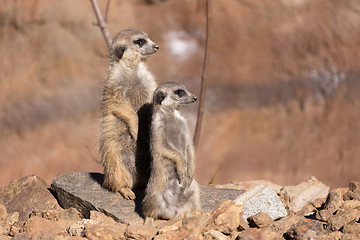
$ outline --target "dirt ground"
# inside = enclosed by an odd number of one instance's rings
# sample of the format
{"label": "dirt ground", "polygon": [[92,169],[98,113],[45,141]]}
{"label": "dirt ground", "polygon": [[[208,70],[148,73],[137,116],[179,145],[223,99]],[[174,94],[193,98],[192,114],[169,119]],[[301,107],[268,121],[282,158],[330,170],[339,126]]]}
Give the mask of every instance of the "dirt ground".
{"label": "dirt ground", "polygon": [[[359,181],[360,161],[360,3],[355,0],[229,0],[225,1],[212,1],[211,48],[205,116],[197,157],[196,177],[201,184],[207,184],[213,178],[215,184],[260,179],[269,180],[281,185],[294,185],[313,176],[331,187],[344,187],[351,180]],[[0,0],[0,137],[0,186],[27,174],[35,174],[50,182],[56,176],[65,172],[88,171],[101,171],[97,147],[98,137],[99,102],[108,66],[107,49],[99,29],[92,24],[96,21],[89,1]],[[192,91],[198,95],[205,37],[205,0],[174,1],[170,0],[149,4],[142,0],[111,0],[107,20],[112,36],[120,30],[132,28],[146,31],[161,49],[147,61],[158,82],[177,81],[184,83]],[[196,105],[183,111],[193,129],[196,122]],[[99,0],[103,12],[107,1]]]}

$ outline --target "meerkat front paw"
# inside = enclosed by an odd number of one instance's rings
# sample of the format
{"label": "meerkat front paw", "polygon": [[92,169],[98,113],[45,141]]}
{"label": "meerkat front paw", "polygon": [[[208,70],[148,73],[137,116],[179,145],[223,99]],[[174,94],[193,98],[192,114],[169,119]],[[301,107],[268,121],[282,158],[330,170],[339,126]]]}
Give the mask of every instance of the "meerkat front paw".
{"label": "meerkat front paw", "polygon": [[178,180],[179,178],[179,184],[183,187],[187,187],[188,185],[188,179],[185,173],[181,173],[183,174],[179,174]]}
{"label": "meerkat front paw", "polygon": [[130,131],[129,131],[132,138],[136,141],[138,136],[138,131],[135,129],[130,129]]}
{"label": "meerkat front paw", "polygon": [[122,196],[126,199],[130,200],[134,200],[136,197],[133,191],[129,188],[128,187],[124,187],[125,188],[121,188],[119,191]]}

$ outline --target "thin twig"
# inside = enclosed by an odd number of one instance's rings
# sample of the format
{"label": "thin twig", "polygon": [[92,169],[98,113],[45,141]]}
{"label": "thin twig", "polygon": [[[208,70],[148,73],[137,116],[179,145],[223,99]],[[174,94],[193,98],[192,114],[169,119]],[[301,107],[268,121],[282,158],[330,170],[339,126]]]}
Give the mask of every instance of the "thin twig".
{"label": "thin twig", "polygon": [[104,18],[105,23],[107,23],[107,20],[110,3],[110,0],[108,0],[107,3],[105,11]]}
{"label": "thin twig", "polygon": [[209,56],[210,42],[210,31],[211,17],[212,19],[211,12],[211,0],[206,0],[206,32],[205,49],[203,67],[202,69],[201,84],[199,102],[197,117],[197,121],[194,136],[194,145],[196,149],[197,147],[199,142],[203,116],[204,112],[205,95],[206,91],[206,90],[207,68]]}
{"label": "thin twig", "polygon": [[110,34],[108,30],[107,25],[102,16],[97,0],[89,0],[91,1],[94,12],[97,19],[97,24],[96,24],[100,29],[101,31],[105,41],[110,51],[111,45],[111,39]]}

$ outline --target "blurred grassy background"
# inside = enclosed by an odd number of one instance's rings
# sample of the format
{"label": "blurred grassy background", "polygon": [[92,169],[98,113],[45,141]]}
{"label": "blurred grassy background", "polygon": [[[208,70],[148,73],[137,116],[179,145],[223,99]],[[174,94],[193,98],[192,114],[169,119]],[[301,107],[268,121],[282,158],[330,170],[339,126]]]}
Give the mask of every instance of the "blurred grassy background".
{"label": "blurred grassy background", "polygon": [[[360,162],[360,30],[360,1],[352,0],[223,0],[213,2],[212,44],[208,78],[209,82],[204,123],[197,155],[196,178],[203,184],[207,184],[213,175],[218,172],[215,183],[264,179],[283,185],[293,185],[313,175],[331,187],[346,186],[349,180],[359,180]],[[96,21],[89,0],[0,0],[0,125],[0,185],[28,174],[37,174],[49,182],[58,174],[71,171],[102,171],[94,158],[98,158],[97,145],[97,135],[100,97],[103,83],[106,77],[108,63],[106,46],[99,29],[92,24]],[[147,32],[160,47],[160,51],[148,60],[149,67],[156,77],[158,83],[169,81],[180,81],[196,94],[199,90],[205,32],[205,0],[178,1],[174,0],[158,1],[148,5],[144,0],[112,0],[108,20],[109,29],[112,35],[124,29],[133,28]],[[183,111],[193,129],[196,119],[196,105]],[[107,1],[98,0],[103,10]]]}

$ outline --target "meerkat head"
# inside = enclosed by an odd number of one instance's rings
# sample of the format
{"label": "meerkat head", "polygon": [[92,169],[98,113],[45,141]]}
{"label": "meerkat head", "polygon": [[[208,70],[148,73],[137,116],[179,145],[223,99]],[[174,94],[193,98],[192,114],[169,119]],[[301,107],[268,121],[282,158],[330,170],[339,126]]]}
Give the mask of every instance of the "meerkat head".
{"label": "meerkat head", "polygon": [[119,62],[121,59],[129,63],[137,64],[139,62],[144,60],[148,57],[157,52],[159,48],[158,45],[151,40],[146,33],[140,31],[134,30],[125,30],[120,32],[114,37],[111,48],[111,62]]}
{"label": "meerkat head", "polygon": [[162,84],[155,90],[153,98],[153,102],[154,106],[170,110],[175,110],[182,106],[187,105],[196,101],[197,97],[189,92],[185,87],[184,85],[178,83],[170,82],[168,83],[164,83]]}

